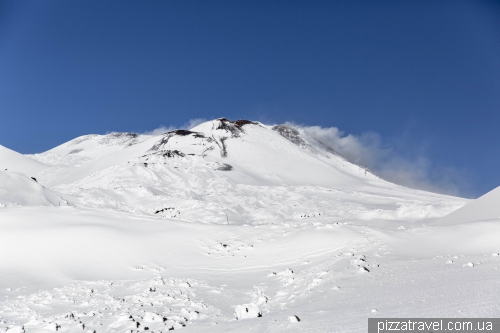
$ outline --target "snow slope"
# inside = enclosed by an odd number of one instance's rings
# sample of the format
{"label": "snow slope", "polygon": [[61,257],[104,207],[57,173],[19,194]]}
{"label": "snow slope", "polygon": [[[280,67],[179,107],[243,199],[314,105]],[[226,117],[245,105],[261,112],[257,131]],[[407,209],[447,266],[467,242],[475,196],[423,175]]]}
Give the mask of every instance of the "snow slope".
{"label": "snow slope", "polygon": [[42,163],[39,162],[31,158],[18,153],[5,147],[0,145],[0,170],[8,170],[23,173],[31,176],[39,173],[48,167]]}
{"label": "snow slope", "polygon": [[498,187],[493,190],[453,212],[434,222],[437,225],[444,225],[461,223],[474,221],[487,220],[496,220],[500,222],[500,187]]}
{"label": "snow slope", "polygon": [[[457,213],[476,203],[464,199],[409,189],[389,183],[344,159],[328,147],[313,147],[292,128],[284,126],[269,127],[255,122],[220,118],[199,125],[189,131],[179,130],[155,136],[114,133],[80,137],[46,152],[28,157],[14,154],[11,161],[37,161],[43,165],[33,174],[38,182],[17,173],[0,173],[0,202],[20,202],[17,206],[0,208],[0,328],[12,332],[162,332],[181,329],[187,332],[365,332],[367,317],[494,317],[500,316],[497,297],[500,287],[499,224],[494,220],[465,223]],[[493,199],[480,206],[481,211],[492,211]],[[63,198],[67,206],[54,205],[56,199]]]}
{"label": "snow slope", "polygon": [[10,171],[0,171],[0,207],[19,206],[57,206],[61,204],[66,205],[66,201],[58,194],[40,185],[35,178],[28,177],[22,174]]}
{"label": "snow slope", "polygon": [[74,163],[73,157],[82,161],[90,160],[98,158],[115,152],[126,147],[132,146],[150,138],[150,136],[133,133],[118,133],[115,132],[104,135],[87,135],[79,137],[56,147],[42,154],[37,154],[32,157],[51,163],[55,163],[50,159],[56,159],[56,163],[59,162],[70,161]]}
{"label": "snow slope", "polygon": [[[366,331],[366,317],[437,317],[494,317],[499,315],[497,297],[500,259],[490,254],[498,250],[497,238],[500,231],[499,224],[430,227],[376,228],[345,223],[332,224],[315,221],[308,225],[279,225],[247,226],[185,223],[180,221],[67,207],[48,208],[7,208],[0,211],[2,230],[0,237],[2,272],[0,279],[4,300],[0,312],[6,327],[23,327],[28,332],[53,332],[58,325],[66,332],[80,332],[84,326],[89,332],[121,332],[138,328],[164,332],[172,328],[196,332],[272,331],[276,332],[301,331],[311,332]],[[239,306],[250,308],[257,318],[237,319]],[[300,317],[300,323],[289,322],[290,315]],[[446,241],[452,233],[454,241]]]}

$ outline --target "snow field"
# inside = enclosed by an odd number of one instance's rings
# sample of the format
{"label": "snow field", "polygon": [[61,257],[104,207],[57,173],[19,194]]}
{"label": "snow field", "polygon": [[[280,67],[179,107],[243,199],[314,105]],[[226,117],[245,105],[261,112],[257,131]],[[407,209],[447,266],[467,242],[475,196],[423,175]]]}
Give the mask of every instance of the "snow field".
{"label": "snow field", "polygon": [[0,146],[0,173],[0,332],[164,332],[181,329],[186,332],[365,332],[368,317],[499,317],[497,296],[500,290],[500,258],[497,189],[474,201],[409,189],[386,182],[327,149],[315,148],[292,131],[244,121],[232,122],[222,118],[201,124],[190,131],[175,131],[157,136],[117,133],[82,136],[42,154],[24,156]]}

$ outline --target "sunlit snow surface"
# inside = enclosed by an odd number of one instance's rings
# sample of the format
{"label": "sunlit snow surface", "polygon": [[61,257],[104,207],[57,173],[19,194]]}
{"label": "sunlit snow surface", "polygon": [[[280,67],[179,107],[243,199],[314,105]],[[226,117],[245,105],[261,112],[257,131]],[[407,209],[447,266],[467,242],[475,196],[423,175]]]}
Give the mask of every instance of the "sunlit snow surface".
{"label": "sunlit snow surface", "polygon": [[390,184],[339,156],[327,147],[305,141],[289,129],[267,127],[258,123],[220,119],[199,125],[190,131],[177,131],[155,136],[120,133],[83,136],[41,154],[23,156],[0,146],[0,330],[11,332],[165,332],[171,329],[196,332],[366,332],[368,317],[499,317],[500,311],[497,295],[500,291],[500,223],[490,194],[460,209],[467,213],[438,219],[468,203],[463,199],[419,191]]}

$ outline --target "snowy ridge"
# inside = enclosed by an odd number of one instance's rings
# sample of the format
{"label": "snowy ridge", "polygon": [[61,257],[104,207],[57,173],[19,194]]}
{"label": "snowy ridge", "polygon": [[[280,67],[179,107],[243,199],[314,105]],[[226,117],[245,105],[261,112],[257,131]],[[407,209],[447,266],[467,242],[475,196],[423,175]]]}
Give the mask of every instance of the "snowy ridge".
{"label": "snowy ridge", "polygon": [[79,137],[52,149],[44,153],[43,156],[52,155],[73,155],[93,159],[98,158],[129,146],[131,146],[141,142],[149,138],[149,136],[132,133],[120,133],[114,132],[106,135],[87,135]]}

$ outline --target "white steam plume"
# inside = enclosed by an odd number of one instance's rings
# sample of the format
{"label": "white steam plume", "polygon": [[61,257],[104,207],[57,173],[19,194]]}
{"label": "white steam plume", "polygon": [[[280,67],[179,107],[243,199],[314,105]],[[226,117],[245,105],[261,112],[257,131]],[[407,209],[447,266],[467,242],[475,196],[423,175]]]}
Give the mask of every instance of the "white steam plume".
{"label": "white steam plume", "polygon": [[323,145],[327,145],[349,161],[366,168],[382,178],[394,183],[413,188],[453,195],[466,195],[463,190],[470,186],[466,182],[467,177],[462,170],[452,167],[444,167],[438,166],[420,153],[410,158],[405,157],[384,142],[379,134],[373,132],[369,132],[358,135],[346,134],[335,127],[303,126],[291,123],[289,125],[297,129],[303,138],[318,149],[324,149]]}

